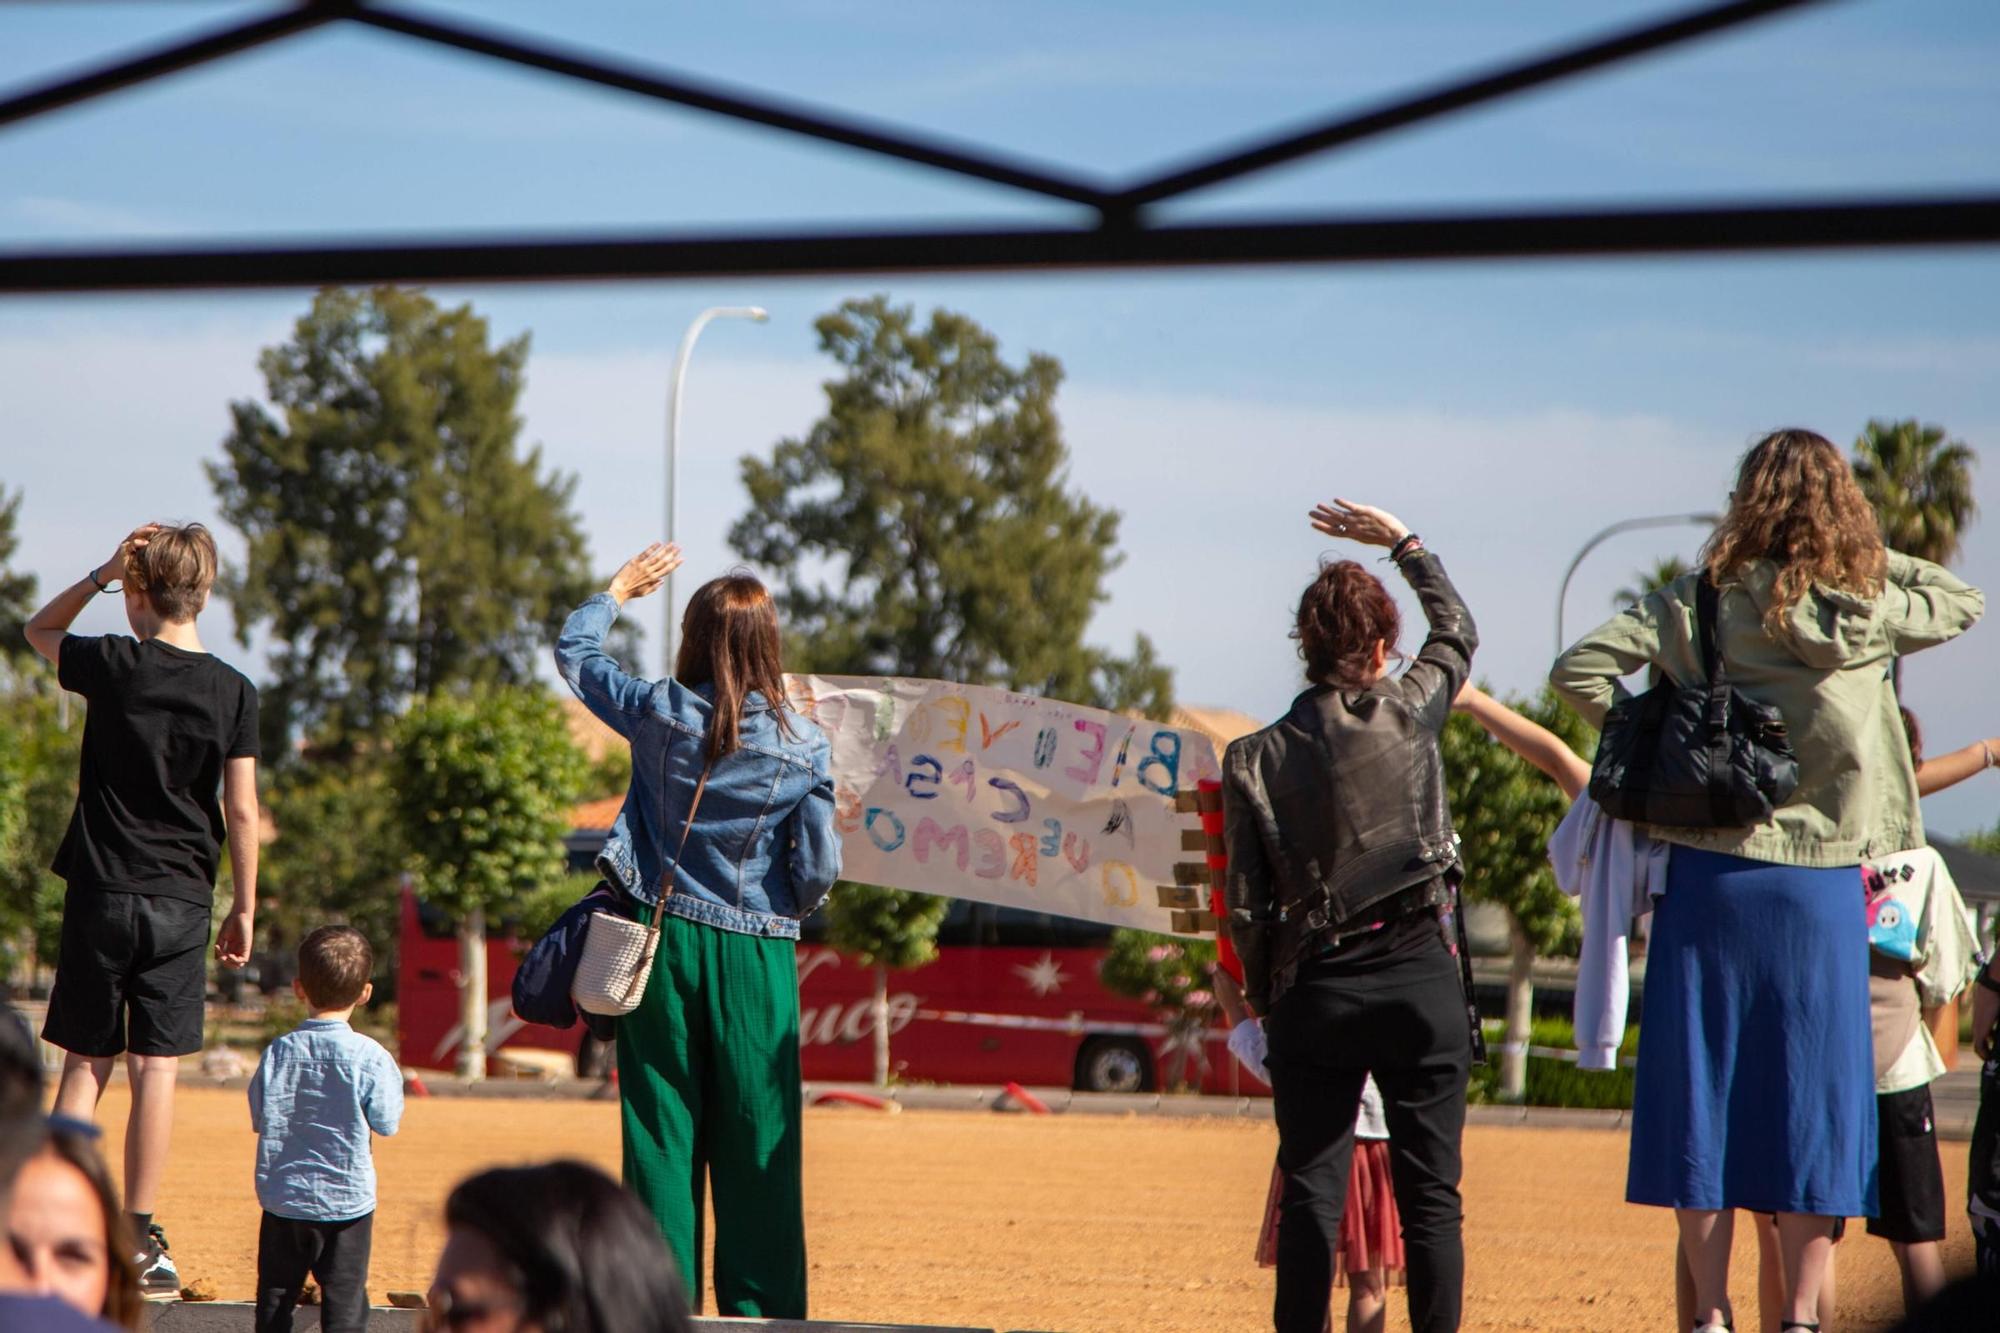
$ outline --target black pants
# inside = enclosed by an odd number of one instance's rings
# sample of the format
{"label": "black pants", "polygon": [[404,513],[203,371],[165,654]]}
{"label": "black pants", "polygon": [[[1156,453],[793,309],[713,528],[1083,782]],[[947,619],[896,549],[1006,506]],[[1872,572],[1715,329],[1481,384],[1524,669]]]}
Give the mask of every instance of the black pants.
{"label": "black pants", "polygon": [[1979,1102],[1969,1156],[1968,1200],[1982,1213],[1975,1213],[1975,1253],[1979,1273],[1991,1279],[2000,1279],[2000,1224],[1990,1221],[1991,1214],[2000,1213],[2000,1053],[1984,1062],[1981,1073]]}
{"label": "black pants", "polygon": [[255,1322],[256,1333],[292,1333],[294,1309],[308,1274],[318,1282],[321,1294],[321,1328],[324,1333],[363,1333],[368,1324],[367,1278],[372,1238],[373,1213],[349,1221],[321,1222],[280,1217],[268,1212],[262,1213],[257,1262],[257,1304]]}
{"label": "black pants", "polygon": [[1354,1125],[1364,1075],[1372,1073],[1382,1094],[1390,1141],[1393,1187],[1402,1221],[1411,1327],[1417,1333],[1449,1333],[1460,1325],[1464,1276],[1461,1197],[1458,1190],[1471,1044],[1459,968],[1440,937],[1435,947],[1363,971],[1329,963],[1309,964],[1266,1020],[1283,1185],[1277,1236],[1275,1326],[1279,1333],[1321,1333],[1328,1316],[1335,1253],[1351,1163]]}

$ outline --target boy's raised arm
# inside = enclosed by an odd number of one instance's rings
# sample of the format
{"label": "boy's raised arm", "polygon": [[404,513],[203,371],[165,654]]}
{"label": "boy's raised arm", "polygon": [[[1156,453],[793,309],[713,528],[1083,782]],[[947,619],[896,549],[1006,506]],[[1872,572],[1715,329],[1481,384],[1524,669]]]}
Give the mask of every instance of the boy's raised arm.
{"label": "boy's raised arm", "polygon": [[150,534],[158,529],[158,524],[146,524],[134,530],[118,547],[111,558],[57,594],[31,617],[24,628],[24,634],[32,649],[51,663],[59,667],[61,645],[75,619],[93,598],[124,577],[127,558],[133,552],[147,545]]}

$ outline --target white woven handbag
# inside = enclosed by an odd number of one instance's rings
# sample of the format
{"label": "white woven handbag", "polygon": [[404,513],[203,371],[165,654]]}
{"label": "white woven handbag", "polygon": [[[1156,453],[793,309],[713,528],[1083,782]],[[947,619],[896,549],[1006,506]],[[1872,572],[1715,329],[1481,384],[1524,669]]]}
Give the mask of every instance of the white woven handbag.
{"label": "white woven handbag", "polygon": [[617,1017],[635,1010],[644,994],[657,951],[665,898],[672,893],[674,874],[684,850],[708,780],[706,766],[699,780],[676,853],[660,880],[659,896],[649,924],[602,911],[591,914],[570,992],[576,1007],[589,1013]]}

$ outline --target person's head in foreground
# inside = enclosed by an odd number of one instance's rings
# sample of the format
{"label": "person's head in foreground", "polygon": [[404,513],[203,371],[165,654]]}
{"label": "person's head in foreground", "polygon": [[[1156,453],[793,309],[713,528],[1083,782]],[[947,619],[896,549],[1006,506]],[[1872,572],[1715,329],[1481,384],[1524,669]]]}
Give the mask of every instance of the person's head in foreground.
{"label": "person's head in foreground", "polygon": [[[101,1238],[114,1235],[122,1221],[99,1162],[96,1179],[105,1180],[105,1194],[98,1198],[87,1168],[68,1167],[40,1111],[42,1076],[31,1033],[11,1006],[0,1004],[0,1328],[84,1329],[109,1327],[93,1317],[118,1299],[119,1287],[109,1274],[115,1260]],[[51,1255],[58,1263],[43,1264],[44,1237],[52,1232],[74,1232],[80,1239],[79,1253]],[[117,1304],[126,1326],[137,1328],[136,1285],[128,1288],[133,1305]],[[117,1252],[130,1278],[129,1243]],[[97,1251],[105,1256],[102,1276],[92,1255]],[[68,1258],[76,1258],[75,1272],[65,1273]],[[79,1191],[77,1175],[85,1177]]]}
{"label": "person's head in foreground", "polygon": [[133,1256],[136,1250],[114,1185],[91,1132],[54,1121],[39,1151],[22,1163],[16,1175],[7,1208],[8,1248],[24,1277],[24,1289],[56,1297],[83,1314],[100,1316],[135,1331],[143,1326],[143,1303]]}
{"label": "person's head in foreground", "polygon": [[705,744],[707,758],[720,759],[738,748],[741,715],[748,694],[759,693],[787,737],[792,733],[787,717],[780,628],[775,605],[766,587],[752,575],[741,571],[705,582],[692,595],[683,616],[681,641],[676,655],[675,676],[685,686],[711,685],[715,712]]}
{"label": "person's head in foreground", "polygon": [[596,1168],[580,1162],[560,1161],[536,1166],[493,1169],[468,1178],[455,1188],[444,1205],[448,1236],[428,1298],[428,1328],[455,1333],[686,1333],[691,1329],[686,1300],[671,1257],[655,1223],[637,1199]]}
{"label": "person's head in foreground", "polygon": [[1702,559],[1718,584],[1757,560],[1768,560],[1777,568],[1765,624],[1774,633],[1815,584],[1870,599],[1882,591],[1886,561],[1877,515],[1856,481],[1847,457],[1825,437],[1803,429],[1786,429],[1769,433],[1744,455],[1726,513],[1706,545]]}
{"label": "person's head in foreground", "polygon": [[123,582],[127,616],[136,634],[143,638],[157,632],[160,625],[192,623],[205,607],[218,572],[217,553],[212,534],[200,523],[179,526],[159,525],[142,529],[143,543],[135,541],[126,558]]}
{"label": "person's head in foreground", "polygon": [[373,953],[365,936],[353,926],[332,925],[315,928],[301,941],[298,952],[299,973],[293,984],[296,995],[316,1014],[348,1012],[372,998]]}

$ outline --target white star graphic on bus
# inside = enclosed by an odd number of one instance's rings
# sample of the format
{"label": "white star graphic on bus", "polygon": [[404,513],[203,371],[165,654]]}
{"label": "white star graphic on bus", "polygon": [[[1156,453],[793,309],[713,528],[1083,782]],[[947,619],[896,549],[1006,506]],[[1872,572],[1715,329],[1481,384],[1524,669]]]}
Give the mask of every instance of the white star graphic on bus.
{"label": "white star graphic on bus", "polygon": [[1023,966],[1017,965],[1013,969],[1037,996],[1047,996],[1060,990],[1065,977],[1059,964],[1053,958],[1052,953],[1045,951],[1041,959],[1033,965]]}

